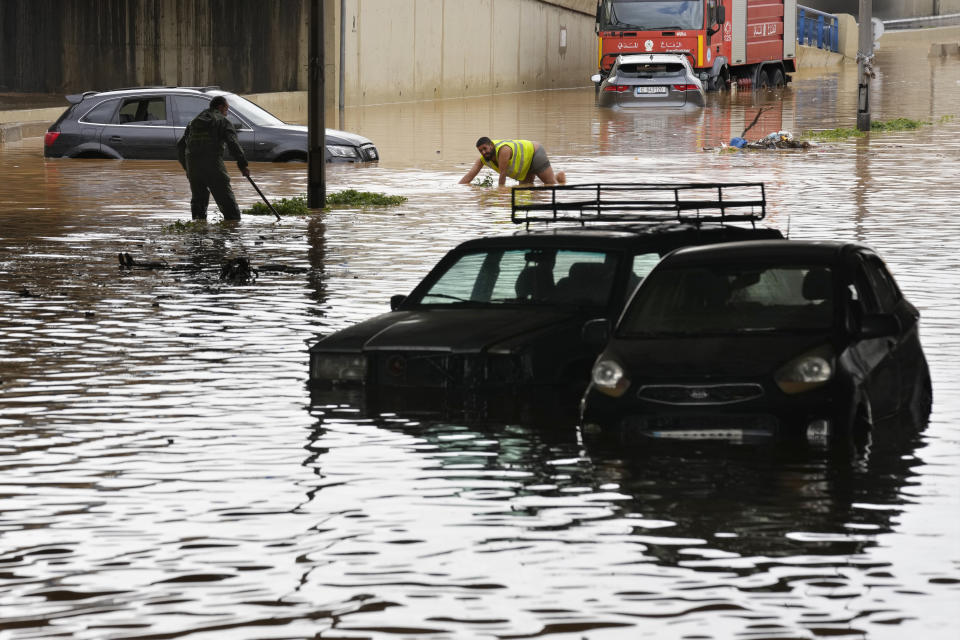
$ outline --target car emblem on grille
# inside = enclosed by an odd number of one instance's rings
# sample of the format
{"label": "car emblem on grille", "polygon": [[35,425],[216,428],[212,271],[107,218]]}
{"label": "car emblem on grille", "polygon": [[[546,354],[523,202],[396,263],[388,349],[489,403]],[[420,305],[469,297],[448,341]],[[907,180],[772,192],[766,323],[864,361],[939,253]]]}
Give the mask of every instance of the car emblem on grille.
{"label": "car emblem on grille", "polygon": [[406,370],[406,359],[401,356],[391,356],[386,363],[386,369],[391,375],[400,376],[404,374]]}
{"label": "car emblem on grille", "polygon": [[709,396],[709,392],[704,389],[689,389],[689,397],[693,400],[701,401],[707,399]]}

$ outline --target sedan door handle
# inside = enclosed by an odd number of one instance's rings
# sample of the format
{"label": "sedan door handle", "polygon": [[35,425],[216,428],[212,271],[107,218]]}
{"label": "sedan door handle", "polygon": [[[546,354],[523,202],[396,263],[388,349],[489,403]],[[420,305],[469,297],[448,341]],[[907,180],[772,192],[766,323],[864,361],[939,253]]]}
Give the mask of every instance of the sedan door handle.
{"label": "sedan door handle", "polygon": [[112,136],[108,139],[112,142],[121,142],[123,137],[114,135],[115,136]]}

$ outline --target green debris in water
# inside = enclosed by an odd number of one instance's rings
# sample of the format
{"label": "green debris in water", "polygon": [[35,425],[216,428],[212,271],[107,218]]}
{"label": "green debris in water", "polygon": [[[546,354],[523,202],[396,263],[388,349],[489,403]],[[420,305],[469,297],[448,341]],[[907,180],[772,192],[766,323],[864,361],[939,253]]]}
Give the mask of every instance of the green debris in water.
{"label": "green debris in water", "polygon": [[182,233],[204,231],[208,230],[212,226],[218,226],[223,224],[223,222],[213,223],[209,223],[205,220],[178,221],[165,226],[161,229],[165,233]]}
{"label": "green debris in water", "polygon": [[[896,118],[887,121],[877,120],[871,122],[871,132],[879,132],[912,131],[931,124],[931,122],[906,118]],[[839,141],[863,137],[866,133],[854,128],[838,128],[829,130],[807,131],[804,135],[809,138],[824,141]],[[949,120],[941,119],[941,123]]]}
{"label": "green debris in water", "polygon": [[486,187],[494,187],[494,179],[492,175],[488,174],[481,178],[477,178],[471,183],[473,186]]}
{"label": "green debris in water", "polygon": [[[305,194],[289,198],[283,198],[271,203],[280,216],[301,216],[308,215],[310,211],[307,206],[307,198]],[[251,215],[258,215],[273,216],[273,212],[262,202],[256,202],[250,208],[243,210],[242,214]]]}
{"label": "green debris in water", "polygon": [[952,121],[956,118],[956,116],[952,114],[949,114],[942,116],[939,121],[941,125]]}
{"label": "green debris in water", "polygon": [[812,139],[824,141],[838,141],[853,138],[863,137],[866,134],[855,128],[836,128],[836,129],[813,131],[809,131],[805,132],[804,136]]}
{"label": "green debris in water", "polygon": [[887,121],[871,121],[871,131],[902,131],[915,130],[932,123],[926,121],[916,120],[905,118],[898,118]]}
{"label": "green debris in water", "polygon": [[326,199],[328,205],[342,207],[392,206],[401,204],[407,201],[407,197],[371,192],[362,192],[351,189],[328,194]]}

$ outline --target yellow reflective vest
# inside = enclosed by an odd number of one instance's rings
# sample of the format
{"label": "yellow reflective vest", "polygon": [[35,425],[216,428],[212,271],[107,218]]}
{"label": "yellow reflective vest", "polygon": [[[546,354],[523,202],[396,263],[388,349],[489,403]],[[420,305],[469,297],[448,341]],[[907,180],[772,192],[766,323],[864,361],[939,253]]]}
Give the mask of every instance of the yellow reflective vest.
{"label": "yellow reflective vest", "polygon": [[[523,182],[530,168],[535,150],[533,142],[526,140],[493,140],[495,158],[499,158],[500,151],[503,146],[507,146],[513,151],[507,171],[507,175],[511,178]],[[481,157],[484,164],[499,174],[500,169],[496,161],[489,161]]]}

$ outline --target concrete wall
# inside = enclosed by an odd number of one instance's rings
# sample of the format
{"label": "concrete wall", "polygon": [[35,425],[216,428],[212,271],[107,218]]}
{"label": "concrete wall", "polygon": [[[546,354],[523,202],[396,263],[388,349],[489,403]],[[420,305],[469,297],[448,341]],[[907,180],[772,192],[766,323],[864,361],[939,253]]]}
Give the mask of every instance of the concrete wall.
{"label": "concrete wall", "polygon": [[[217,85],[241,93],[295,91],[307,89],[309,0],[1,0],[0,5],[0,91],[56,93],[146,85]],[[345,104],[349,105],[479,95],[490,93],[587,85],[595,63],[594,0],[346,0]],[[336,107],[339,78],[339,0],[324,0],[326,98],[328,107]],[[565,30],[565,46],[561,46],[561,31]]]}
{"label": "concrete wall", "polygon": [[0,3],[0,90],[28,92],[58,93],[143,85],[195,85],[218,84],[239,91],[300,89],[301,65],[306,56],[304,34],[306,1],[265,2],[258,0],[5,0]]}
{"label": "concrete wall", "polygon": [[346,0],[345,104],[357,105],[482,95],[492,93],[588,85],[595,63],[596,42],[592,0],[556,0],[550,3],[537,0]]}

